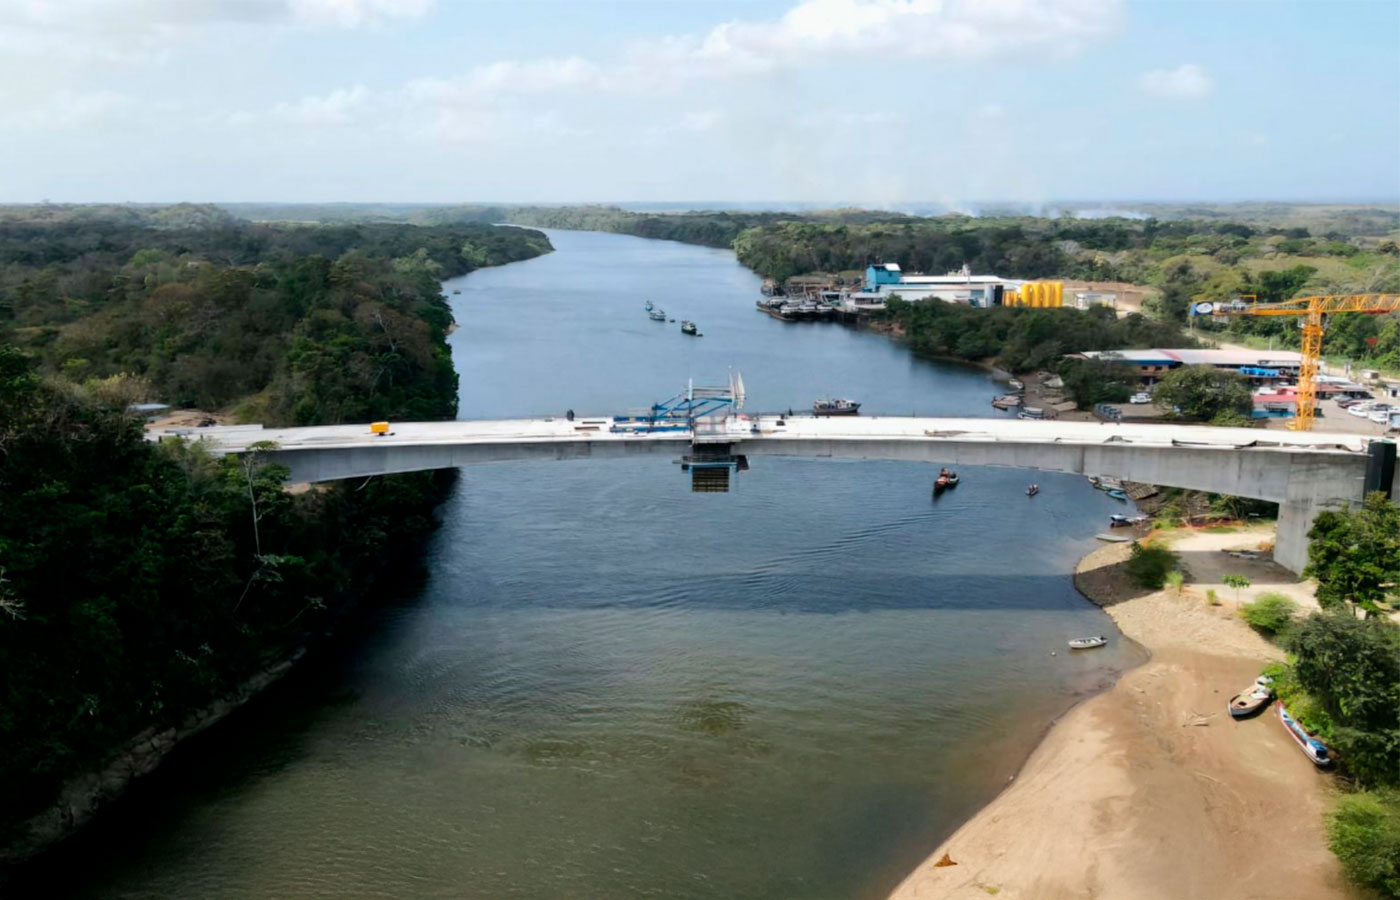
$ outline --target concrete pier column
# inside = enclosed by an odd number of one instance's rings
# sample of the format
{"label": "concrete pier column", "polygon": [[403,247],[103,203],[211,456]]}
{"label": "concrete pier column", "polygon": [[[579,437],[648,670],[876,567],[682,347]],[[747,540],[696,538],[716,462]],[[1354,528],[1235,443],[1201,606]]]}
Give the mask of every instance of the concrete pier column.
{"label": "concrete pier column", "polygon": [[1280,504],[1274,550],[1274,561],[1296,574],[1301,574],[1308,561],[1308,533],[1318,513],[1324,508],[1314,501],[1300,499]]}

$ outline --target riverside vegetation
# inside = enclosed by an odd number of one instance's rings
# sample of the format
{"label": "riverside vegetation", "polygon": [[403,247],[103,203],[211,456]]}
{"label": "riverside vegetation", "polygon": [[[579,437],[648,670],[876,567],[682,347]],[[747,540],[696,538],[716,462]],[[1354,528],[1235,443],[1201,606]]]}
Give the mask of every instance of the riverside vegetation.
{"label": "riverside vegetation", "polygon": [[[1039,218],[992,210],[992,215],[920,217],[882,211],[641,213],[603,206],[576,207],[346,204],[311,206],[241,204],[228,207],[251,218],[334,221],[505,222],[529,226],[606,231],[734,249],[740,262],[759,274],[782,281],[795,275],[860,271],[871,261],[897,262],[907,271],[944,272],[968,263],[975,270],[1016,278],[1060,278],[1131,282],[1156,288],[1148,310],[1159,320],[1182,324],[1192,300],[1228,300],[1246,294],[1268,302],[1307,294],[1400,290],[1400,212],[1393,207],[1352,207],[1297,204],[1144,205],[1148,218]],[[1400,372],[1400,316],[1336,316],[1326,342],[1329,355]],[[1198,322],[1200,329],[1223,339],[1298,347],[1296,322],[1274,318],[1234,317],[1224,323]],[[1173,341],[1142,330],[1128,346],[1194,345],[1172,331]],[[963,355],[944,342],[943,355]],[[1070,345],[1071,351],[1101,348]]]}
{"label": "riverside vegetation", "polygon": [[455,415],[458,389],[444,337],[452,319],[438,281],[476,268],[535,256],[551,248],[542,233],[480,225],[277,227],[237,222],[218,210],[191,206],[128,218],[80,209],[36,219],[0,215],[0,715],[0,860],[34,850],[24,822],[50,805],[64,780],[105,765],[114,750],[145,729],[171,727],[294,650],[355,598],[389,559],[433,528],[432,510],[451,483],[451,473],[415,473],[299,493],[284,491],[285,469],[253,459],[211,458],[192,445],[147,442],[128,405],[146,397],[216,409],[270,424],[326,424],[382,417],[443,418]]}
{"label": "riverside vegetation", "polygon": [[1358,509],[1322,512],[1310,532],[1309,565],[1305,573],[1318,579],[1317,599],[1323,610],[1298,621],[1287,598],[1265,594],[1241,611],[1245,619],[1280,642],[1290,652],[1286,662],[1269,667],[1278,695],[1289,711],[1337,752],[1340,768],[1349,778],[1350,789],[1340,797],[1328,820],[1329,841],[1351,879],[1388,897],[1400,897],[1400,630],[1381,607],[1400,583],[1400,508],[1377,492]]}

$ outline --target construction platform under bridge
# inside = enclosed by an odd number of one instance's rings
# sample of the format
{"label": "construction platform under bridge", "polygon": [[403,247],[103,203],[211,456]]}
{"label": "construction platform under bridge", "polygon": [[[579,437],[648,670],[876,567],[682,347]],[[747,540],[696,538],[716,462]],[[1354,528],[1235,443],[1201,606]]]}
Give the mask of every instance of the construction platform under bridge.
{"label": "construction platform under bridge", "polygon": [[696,437],[696,425],[702,421],[721,422],[737,414],[743,407],[745,396],[742,375],[731,374],[727,385],[718,387],[697,387],[690,381],[684,391],[645,410],[632,411],[625,415],[613,417],[610,432],[623,434],[679,432],[692,434],[692,450],[679,460],[683,471],[690,472],[692,491],[698,493],[723,493],[729,490],[731,472],[748,470],[745,456],[732,454],[730,442],[708,441]]}

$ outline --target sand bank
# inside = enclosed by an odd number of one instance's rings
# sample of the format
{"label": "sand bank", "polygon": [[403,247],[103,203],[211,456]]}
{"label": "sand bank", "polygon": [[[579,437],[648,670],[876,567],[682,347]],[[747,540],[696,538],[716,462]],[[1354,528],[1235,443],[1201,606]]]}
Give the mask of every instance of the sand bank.
{"label": "sand bank", "polygon": [[[1294,747],[1270,710],[1258,718],[1234,723],[1224,709],[1230,696],[1250,682],[1265,663],[1281,654],[1234,616],[1233,592],[1221,592],[1222,606],[1208,606],[1202,590],[1147,592],[1132,585],[1120,572],[1128,544],[1101,547],[1080,562],[1075,579],[1082,592],[1105,607],[1124,634],[1151,650],[1152,660],[1125,675],[1113,689],[1078,706],[1056,724],[1008,789],[949,838],[892,894],[892,900],[963,898],[1150,900],[1352,897],[1322,832],[1332,785]],[[1271,563],[1244,562],[1219,551],[1257,546],[1259,535],[1194,533],[1173,540],[1192,577],[1207,585],[1247,564],[1255,592],[1296,580]],[[957,866],[935,867],[946,852]]]}

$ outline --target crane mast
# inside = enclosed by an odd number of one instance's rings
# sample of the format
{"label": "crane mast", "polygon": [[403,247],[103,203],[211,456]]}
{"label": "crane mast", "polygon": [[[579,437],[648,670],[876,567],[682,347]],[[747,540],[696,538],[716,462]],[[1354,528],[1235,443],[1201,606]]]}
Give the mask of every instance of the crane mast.
{"label": "crane mast", "polygon": [[1314,422],[1317,390],[1316,379],[1319,370],[1325,323],[1324,316],[1343,313],[1359,313],[1378,314],[1400,311],[1400,294],[1369,293],[1309,296],[1282,301],[1259,303],[1246,303],[1239,299],[1233,303],[1216,305],[1212,311],[1213,316],[1289,316],[1301,319],[1302,344],[1297,396],[1297,415],[1289,427],[1295,430],[1310,431]]}

